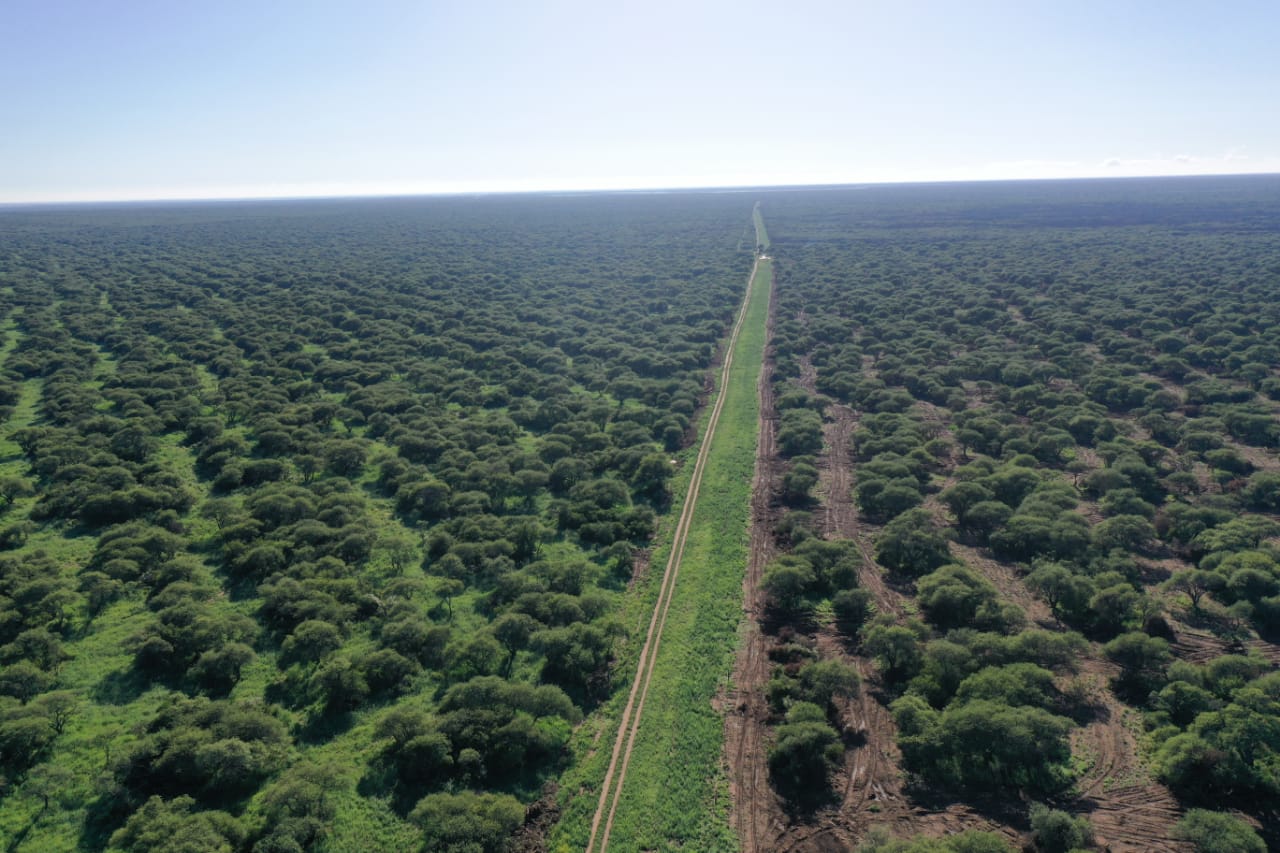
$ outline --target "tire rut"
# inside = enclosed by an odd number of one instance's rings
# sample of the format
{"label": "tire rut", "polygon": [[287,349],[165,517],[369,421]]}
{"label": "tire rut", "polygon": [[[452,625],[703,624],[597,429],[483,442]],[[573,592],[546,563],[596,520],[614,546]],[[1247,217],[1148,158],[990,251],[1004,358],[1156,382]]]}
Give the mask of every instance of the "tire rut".
{"label": "tire rut", "polygon": [[672,540],[670,555],[664,570],[658,596],[637,664],[637,670],[619,726],[591,825],[587,853],[597,849],[602,853],[607,849],[622,788],[627,774],[667,616],[672,598],[688,533],[696,507],[698,491],[727,393],[728,381],[738,338],[746,317],[759,264],[758,259],[752,266],[745,294],[727,344],[720,372],[720,391],[710,413],[705,434],[697,455],[687,494]]}
{"label": "tire rut", "polygon": [[[764,611],[764,597],[760,585],[763,569],[777,551],[771,530],[778,514],[772,498],[780,475],[780,463],[776,450],[776,416],[772,384],[772,349],[767,346],[758,390],[760,409],[757,452],[752,490],[752,515],[748,564],[743,586],[744,631],[733,675],[734,690],[725,698],[725,749],[731,797],[731,820],[746,851],[762,850],[761,841],[769,838],[776,805],[768,780],[764,726],[769,713],[763,690],[769,676],[768,642],[759,625]],[[774,317],[774,295],[771,283],[767,336],[771,341]]]}

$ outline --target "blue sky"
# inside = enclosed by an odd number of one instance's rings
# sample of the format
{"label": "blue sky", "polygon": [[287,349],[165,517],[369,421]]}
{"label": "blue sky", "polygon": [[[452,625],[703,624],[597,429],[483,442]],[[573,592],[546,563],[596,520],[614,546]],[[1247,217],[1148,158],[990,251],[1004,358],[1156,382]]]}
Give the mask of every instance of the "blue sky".
{"label": "blue sky", "polygon": [[446,2],[266,0],[193,3],[170,0],[6,0],[0,20],[0,201],[273,196],[974,179],[1280,171],[1280,2],[1014,1],[1010,2],[803,2],[618,2],[551,0]]}

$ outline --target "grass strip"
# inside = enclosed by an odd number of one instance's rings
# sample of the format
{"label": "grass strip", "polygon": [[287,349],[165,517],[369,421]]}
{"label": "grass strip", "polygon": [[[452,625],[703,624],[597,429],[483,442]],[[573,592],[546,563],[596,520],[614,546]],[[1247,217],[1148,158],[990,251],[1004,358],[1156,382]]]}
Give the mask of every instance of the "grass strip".
{"label": "grass strip", "polygon": [[[727,785],[720,762],[723,734],[722,717],[712,703],[725,687],[731,671],[741,612],[741,582],[747,559],[750,499],[758,424],[758,382],[765,348],[771,262],[761,261],[750,284],[745,317],[723,393],[726,399],[709,453],[651,683],[609,841],[609,850],[734,850],[738,844],[727,820]],[[610,705],[611,723],[597,730],[577,773],[565,775],[566,811],[550,842],[552,851],[585,849],[596,794],[607,765],[620,702]],[[653,553],[652,566],[665,565],[670,543]]]}

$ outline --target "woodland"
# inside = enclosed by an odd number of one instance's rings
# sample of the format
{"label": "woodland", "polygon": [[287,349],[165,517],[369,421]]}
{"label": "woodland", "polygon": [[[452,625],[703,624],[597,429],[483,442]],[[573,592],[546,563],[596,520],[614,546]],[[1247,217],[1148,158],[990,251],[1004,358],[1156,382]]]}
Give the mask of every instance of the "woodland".
{"label": "woodland", "polygon": [[733,319],[751,262],[750,200],[729,195],[594,196],[37,208],[0,211],[0,416],[0,827],[10,850],[105,849],[131,851],[506,850],[520,844],[529,809],[555,819],[554,779],[572,758],[572,731],[614,688],[611,663],[627,632],[617,616],[633,571],[671,500],[670,481],[690,442],[713,355]]}
{"label": "woodland", "polygon": [[[768,652],[759,674],[722,688],[757,697],[762,787],[742,787],[733,755],[723,761],[735,798],[685,822],[720,822],[748,806],[775,835],[739,837],[740,849],[888,853],[1088,850],[1263,851],[1280,836],[1280,178],[1243,177],[697,192],[0,208],[0,838],[11,851],[82,850],[254,853],[395,850],[519,853],[549,850],[562,812],[594,794],[586,773],[607,717],[625,694],[660,553],[757,249],[751,207],[759,201],[775,270],[757,487],[766,543],[754,612]],[[639,849],[621,820],[612,849]],[[698,605],[733,620],[740,601]]]}
{"label": "woodland", "polygon": [[[764,685],[771,794],[759,797],[774,812],[775,849],[950,850],[1262,850],[1277,843],[1280,739],[1280,303],[1280,178],[1256,177],[862,188],[764,197],[776,268],[773,389],[780,466],[771,486],[774,553],[761,578],[772,672]],[[914,831],[945,839],[901,840]]]}

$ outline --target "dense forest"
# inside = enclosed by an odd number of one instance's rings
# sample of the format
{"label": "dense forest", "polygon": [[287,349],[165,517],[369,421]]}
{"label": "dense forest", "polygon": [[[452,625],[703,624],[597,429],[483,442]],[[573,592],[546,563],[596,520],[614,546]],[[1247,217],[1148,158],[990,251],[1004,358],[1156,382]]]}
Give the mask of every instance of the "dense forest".
{"label": "dense forest", "polygon": [[[894,851],[1065,850],[1263,850],[1280,842],[1280,672],[1280,292],[1280,178],[1260,177],[862,188],[764,195],[777,272],[773,383],[779,469],[771,484],[774,552],[761,580],[772,673],[763,685],[772,810],[776,849]],[[893,840],[920,830],[950,840]]]}
{"label": "dense forest", "polygon": [[630,630],[619,614],[630,579],[671,500],[670,483],[692,440],[712,360],[740,302],[752,257],[751,201],[742,195],[680,194],[31,208],[0,211],[0,514],[0,829],[10,850],[230,851],[535,849],[556,808],[553,781],[572,759],[574,727],[616,688],[612,665]]}

